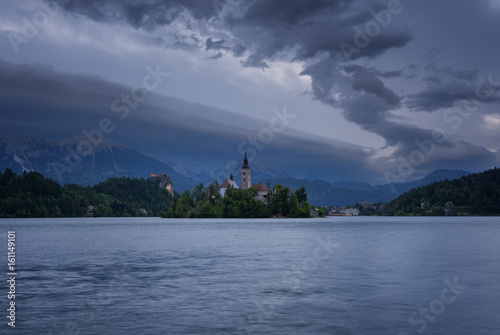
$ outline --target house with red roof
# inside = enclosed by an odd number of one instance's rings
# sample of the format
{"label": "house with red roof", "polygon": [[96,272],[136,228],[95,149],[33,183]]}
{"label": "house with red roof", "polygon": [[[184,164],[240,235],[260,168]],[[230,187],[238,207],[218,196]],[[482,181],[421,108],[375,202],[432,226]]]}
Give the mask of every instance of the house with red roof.
{"label": "house with red roof", "polygon": [[261,183],[257,184],[254,184],[253,186],[257,191],[256,200],[260,201],[265,204],[267,205],[268,201],[268,194],[270,191],[270,189],[266,187]]}
{"label": "house with red roof", "polygon": [[236,189],[239,189],[239,187],[234,180],[233,173],[232,175],[231,173],[230,178],[227,179],[220,185],[219,190],[221,197],[224,197],[226,191],[229,186],[230,188],[230,186]]}

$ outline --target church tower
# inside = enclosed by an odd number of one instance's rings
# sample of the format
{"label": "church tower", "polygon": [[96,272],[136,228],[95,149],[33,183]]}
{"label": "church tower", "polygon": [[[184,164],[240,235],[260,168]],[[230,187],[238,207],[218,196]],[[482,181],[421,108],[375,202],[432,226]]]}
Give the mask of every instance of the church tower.
{"label": "church tower", "polygon": [[248,160],[246,150],[245,152],[245,156],[243,161],[243,165],[241,171],[241,189],[249,189],[251,186],[251,174],[250,169],[248,164]]}

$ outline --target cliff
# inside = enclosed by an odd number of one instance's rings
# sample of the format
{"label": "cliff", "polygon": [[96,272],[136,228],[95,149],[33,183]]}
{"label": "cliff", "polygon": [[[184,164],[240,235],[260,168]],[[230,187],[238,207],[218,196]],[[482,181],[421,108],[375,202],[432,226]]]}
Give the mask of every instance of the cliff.
{"label": "cliff", "polygon": [[155,174],[156,173],[151,173],[150,177],[147,180],[158,184],[159,189],[165,189],[169,192],[172,197],[174,196],[174,191],[172,182],[168,176],[163,174],[159,175]]}

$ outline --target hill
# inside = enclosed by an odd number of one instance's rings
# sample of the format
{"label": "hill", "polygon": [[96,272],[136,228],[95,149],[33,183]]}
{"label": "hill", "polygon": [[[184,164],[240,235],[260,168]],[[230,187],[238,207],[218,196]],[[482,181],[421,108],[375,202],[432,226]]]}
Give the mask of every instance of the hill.
{"label": "hill", "polygon": [[[92,187],[85,187],[74,184],[67,184],[63,186],[37,172],[24,173],[20,176],[8,168],[4,173],[0,173],[0,217],[81,217],[86,215],[99,216],[159,216],[160,211],[168,209],[174,200],[169,191],[159,185],[160,181],[152,181],[143,179],[119,178],[112,178]],[[145,214],[141,209],[146,210]]]}
{"label": "hill", "polygon": [[303,186],[308,190],[309,200],[310,203],[322,206],[341,206],[352,205],[364,201],[376,203],[390,201],[413,188],[426,185],[438,181],[449,179],[454,179],[469,174],[468,172],[460,170],[443,170],[435,171],[420,180],[406,183],[397,183],[373,186],[367,183],[355,182],[334,182],[330,183],[324,180],[313,180],[289,178],[272,178],[252,179],[258,182],[262,182],[265,186],[268,182],[272,185],[281,184],[289,186],[293,191]]}
{"label": "hill", "polygon": [[500,215],[500,169],[496,168],[484,172],[471,174],[457,179],[440,181],[423,187],[418,187],[407,192],[391,202],[385,207],[385,211],[395,215]]}
{"label": "hill", "polygon": [[273,187],[277,184],[285,185],[294,191],[302,187],[306,187],[308,194],[308,199],[309,203],[322,206],[343,206],[357,203],[361,201],[367,201],[376,202],[383,201],[383,198],[375,192],[371,192],[335,187],[329,183],[323,180],[310,181],[305,179],[285,178],[278,178],[276,179],[258,179],[254,182],[261,182],[265,185],[269,184]]}

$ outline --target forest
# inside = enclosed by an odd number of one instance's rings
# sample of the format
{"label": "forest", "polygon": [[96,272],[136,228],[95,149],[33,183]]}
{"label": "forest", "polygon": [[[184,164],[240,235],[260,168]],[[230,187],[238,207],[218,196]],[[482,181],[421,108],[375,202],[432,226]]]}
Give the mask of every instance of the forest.
{"label": "forest", "polygon": [[[39,218],[52,217],[81,217],[89,215],[87,209],[93,205],[90,215],[99,217],[160,216],[160,211],[168,209],[175,199],[167,191],[159,188],[159,184],[145,179],[117,178],[112,178],[91,187],[85,187],[75,184],[67,184],[63,186],[37,172],[31,172],[18,175],[7,168],[3,174],[0,170],[0,217],[7,218],[18,218],[35,217]],[[145,209],[146,213],[140,210]]]}
{"label": "forest", "polygon": [[186,190],[178,200],[174,200],[174,202],[168,211],[161,213],[162,217],[167,218],[265,218],[274,216],[298,218],[310,218],[310,206],[307,200],[306,188],[302,187],[293,192],[287,187],[278,184],[269,192],[267,205],[255,199],[257,192],[253,186],[248,189],[238,189],[230,187],[226,190],[224,197],[220,197],[218,184],[211,184],[205,188],[202,184],[194,188],[192,192]]}
{"label": "forest", "polygon": [[[274,186],[269,193],[266,204],[255,199],[257,192],[255,188],[245,189],[227,188],[224,198],[219,195],[219,187],[216,183],[206,186],[198,185],[193,190],[171,196],[167,190],[160,188],[158,182],[144,179],[118,178],[111,178],[93,186],[82,186],[75,184],[67,184],[63,186],[37,172],[18,174],[7,168],[2,174],[0,170],[0,218],[51,217],[81,217],[86,216],[113,217],[161,216],[167,218],[263,218],[275,216],[298,218],[306,218],[311,216],[311,209],[305,187],[298,188],[295,192],[280,184]],[[500,215],[500,170],[496,167],[481,173],[476,173],[452,180],[446,180],[413,189],[389,203],[376,205],[370,208],[364,208],[358,204],[360,215],[430,216],[453,215]],[[325,215],[325,209],[319,208],[319,216]],[[92,210],[88,211],[90,205]]]}
{"label": "forest", "polygon": [[383,212],[393,215],[430,215],[434,216],[449,215],[500,215],[500,170],[496,167],[484,172],[471,174],[457,179],[440,181],[426,186],[413,189],[394,200],[384,206]]}
{"label": "forest", "polygon": [[143,179],[133,179],[125,177],[109,179],[93,186],[82,186],[75,184],[67,184],[63,186],[37,172],[25,172],[19,175],[7,168],[3,174],[0,170],[0,217],[7,218],[82,217],[86,216],[103,217],[124,217],[157,216],[177,218],[263,218],[274,216],[310,218],[310,209],[305,188],[300,188],[293,192],[288,188],[278,184],[269,194],[267,205],[255,199],[257,192],[252,186],[249,190],[227,188],[224,198],[219,195],[219,186],[215,183],[205,187],[201,183],[191,191],[187,191],[180,195],[176,193],[172,197],[167,190],[160,188],[159,182]]}

